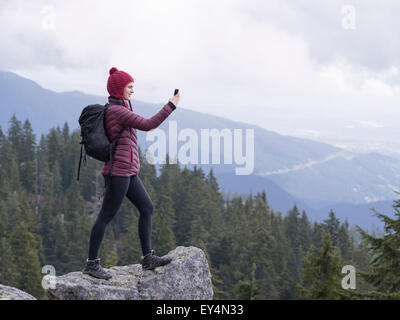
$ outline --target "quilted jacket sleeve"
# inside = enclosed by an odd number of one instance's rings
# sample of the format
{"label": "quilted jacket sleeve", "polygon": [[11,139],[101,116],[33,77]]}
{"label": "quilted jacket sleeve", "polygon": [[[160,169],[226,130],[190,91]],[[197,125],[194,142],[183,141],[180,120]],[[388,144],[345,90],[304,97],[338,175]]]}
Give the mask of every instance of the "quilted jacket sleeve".
{"label": "quilted jacket sleeve", "polygon": [[113,112],[115,112],[115,117],[118,123],[124,126],[135,128],[144,131],[148,131],[156,128],[171,114],[174,109],[170,104],[166,104],[160,111],[150,118],[145,118],[133,112],[122,106],[117,105],[112,107],[117,109]]}

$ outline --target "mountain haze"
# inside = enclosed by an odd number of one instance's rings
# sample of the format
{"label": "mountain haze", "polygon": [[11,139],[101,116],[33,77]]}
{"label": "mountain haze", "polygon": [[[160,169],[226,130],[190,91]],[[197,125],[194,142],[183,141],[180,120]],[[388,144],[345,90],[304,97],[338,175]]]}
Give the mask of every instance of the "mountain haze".
{"label": "mountain haze", "polygon": [[[220,158],[221,164],[188,164],[187,167],[200,166],[207,172],[212,167],[220,185],[226,191],[245,193],[255,193],[265,188],[269,202],[272,207],[284,212],[296,204],[301,209],[306,210],[311,219],[315,217],[321,218],[321,210],[325,211],[336,206],[340,211],[337,216],[348,219],[352,223],[363,223],[371,218],[372,213],[366,210],[364,218],[356,208],[372,207],[374,203],[385,203],[385,209],[396,197],[395,190],[400,190],[400,160],[376,153],[357,154],[321,142],[279,134],[251,124],[232,121],[227,119],[186,109],[179,105],[177,110],[159,127],[167,133],[167,153],[169,148],[168,130],[170,121],[177,121],[178,131],[187,128],[195,130],[200,138],[200,129],[221,129],[228,128],[232,133],[234,129],[242,129],[242,140],[245,141],[245,129],[254,129],[254,172],[247,176],[235,176],[235,168],[243,166],[235,164],[224,164],[224,157]],[[45,133],[52,127],[61,126],[67,121],[72,130],[78,128],[78,118],[84,106],[96,103],[104,104],[107,100],[107,96],[88,95],[78,91],[63,92],[59,93],[43,88],[35,82],[10,72],[0,71],[0,93],[3,98],[0,103],[1,116],[0,123],[2,130],[6,132],[9,120],[14,113],[19,120],[29,119],[38,139],[41,133]],[[151,117],[168,101],[166,96],[166,101],[159,104],[150,104],[132,99],[133,111],[145,117]],[[153,142],[146,141],[146,132],[138,131],[139,144],[143,153]],[[199,161],[202,150],[198,149]],[[182,143],[178,142],[178,150]]]}

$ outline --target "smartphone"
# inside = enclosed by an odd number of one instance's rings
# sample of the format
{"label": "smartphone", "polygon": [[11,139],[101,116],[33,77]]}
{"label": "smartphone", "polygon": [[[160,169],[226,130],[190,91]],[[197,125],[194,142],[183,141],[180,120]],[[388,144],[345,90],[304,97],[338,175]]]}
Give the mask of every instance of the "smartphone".
{"label": "smartphone", "polygon": [[178,94],[179,90],[180,89],[175,89],[174,94],[174,96]]}

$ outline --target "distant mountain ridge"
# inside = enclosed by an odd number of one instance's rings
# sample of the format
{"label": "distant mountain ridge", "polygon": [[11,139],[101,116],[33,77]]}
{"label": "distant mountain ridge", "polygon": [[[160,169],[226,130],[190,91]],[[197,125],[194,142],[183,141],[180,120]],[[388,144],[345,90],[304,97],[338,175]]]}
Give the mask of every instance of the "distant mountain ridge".
{"label": "distant mountain ridge", "polygon": [[[206,173],[212,167],[222,187],[226,190],[255,193],[265,187],[270,204],[284,212],[295,203],[309,211],[311,215],[319,215],[318,210],[341,204],[344,211],[355,221],[361,221],[359,211],[352,209],[354,205],[364,207],[375,203],[389,203],[396,197],[394,190],[400,190],[400,161],[377,153],[357,154],[323,143],[312,140],[282,135],[251,124],[232,121],[224,118],[190,110],[179,107],[159,128],[168,131],[169,121],[177,121],[178,131],[185,128],[190,128],[199,133],[202,128],[229,129],[254,129],[254,173],[248,176],[234,176],[236,164],[222,164],[215,165],[205,164],[200,165]],[[47,132],[51,127],[62,126],[66,120],[72,130],[78,128],[78,118],[84,106],[95,103],[105,104],[107,97],[85,94],[76,90],[59,93],[44,89],[35,82],[10,72],[0,71],[0,93],[3,98],[0,103],[1,115],[0,124],[4,132],[8,127],[8,121],[14,113],[21,122],[29,118],[36,135]],[[152,117],[164,104],[151,104],[132,99],[132,104],[135,112],[145,117]],[[146,141],[146,132],[138,131],[139,144],[144,152],[153,142]],[[189,168],[197,164],[187,164]],[[351,216],[352,211],[358,213]]]}

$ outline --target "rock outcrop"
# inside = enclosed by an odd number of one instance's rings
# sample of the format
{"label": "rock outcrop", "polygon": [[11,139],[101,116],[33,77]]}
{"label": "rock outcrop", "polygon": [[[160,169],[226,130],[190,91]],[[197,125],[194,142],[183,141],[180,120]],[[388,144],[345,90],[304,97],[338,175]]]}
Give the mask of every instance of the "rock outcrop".
{"label": "rock outcrop", "polygon": [[29,294],[19,289],[13,287],[2,285],[0,283],[0,300],[37,300],[36,298]]}
{"label": "rock outcrop", "polygon": [[142,270],[141,264],[136,264],[124,266],[115,266],[106,270],[111,273],[113,277],[109,280],[96,279],[81,272],[72,272],[61,276],[55,277],[55,285],[51,288],[47,289],[46,293],[49,299],[60,300],[157,300],[161,299],[170,300],[211,300],[213,297],[213,293],[210,270],[204,252],[200,249],[192,246],[188,247],[179,246],[174,250],[170,251],[167,255],[173,258],[171,263],[153,270]]}

